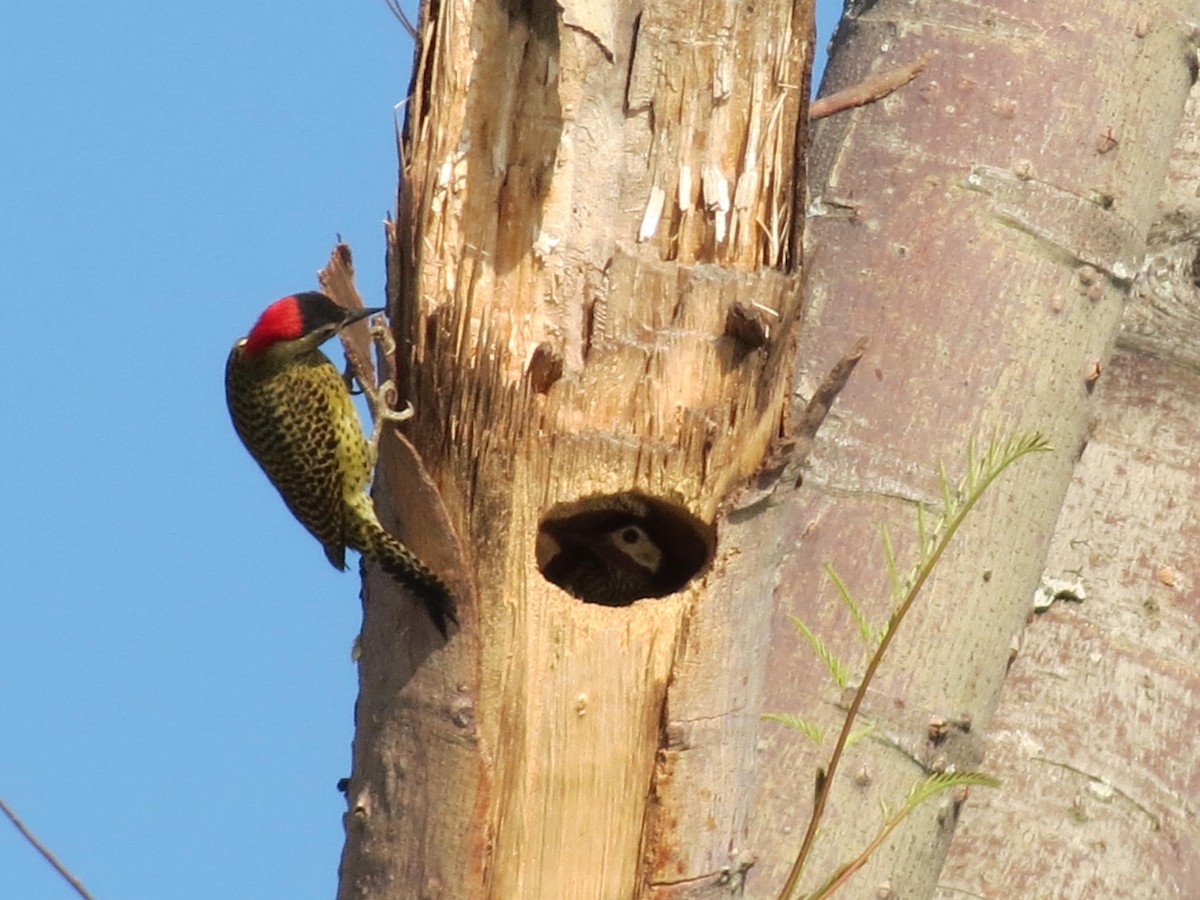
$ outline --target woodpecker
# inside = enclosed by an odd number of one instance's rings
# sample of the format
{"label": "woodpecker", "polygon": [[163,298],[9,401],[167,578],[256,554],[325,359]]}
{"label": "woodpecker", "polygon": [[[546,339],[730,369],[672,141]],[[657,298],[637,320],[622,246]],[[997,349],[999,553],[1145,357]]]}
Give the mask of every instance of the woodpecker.
{"label": "woodpecker", "polygon": [[365,438],[346,380],[319,346],[347,326],[382,309],[347,309],[317,291],[286,296],[267,307],[247,336],[235,342],[226,365],[226,400],[236,432],[300,523],[322,544],[326,557],[336,569],[345,570],[345,548],[354,549],[418,595],[444,638],[450,622],[456,622],[453,598],[448,588],[406,547],[382,528],[367,492],[377,448]]}
{"label": "woodpecker", "polygon": [[555,544],[553,557],[543,569],[544,576],[578,598],[593,603],[610,606],[626,606],[641,598],[664,595],[667,591],[662,584],[664,553],[640,522],[631,517],[621,516],[619,521],[602,524],[597,528],[559,523],[547,524],[546,529]]}

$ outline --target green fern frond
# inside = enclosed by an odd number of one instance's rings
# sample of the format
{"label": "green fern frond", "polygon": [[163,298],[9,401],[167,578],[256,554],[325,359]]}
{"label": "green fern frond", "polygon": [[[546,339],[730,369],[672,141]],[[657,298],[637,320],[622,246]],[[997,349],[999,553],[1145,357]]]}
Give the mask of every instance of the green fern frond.
{"label": "green fern frond", "polygon": [[854,598],[843,580],[830,563],[826,563],[825,568],[828,576],[836,587],[843,601],[850,613],[861,638],[870,649],[873,645],[873,630],[861,607]]}
{"label": "green fern frond", "polygon": [[800,733],[811,740],[815,745],[819,745],[822,738],[822,732],[816,724],[796,715],[785,713],[763,713],[762,718],[770,721],[774,721]]}
{"label": "green fern frond", "polygon": [[[918,502],[916,518],[918,534],[916,560],[910,574],[897,591],[898,578],[890,533],[883,531],[884,553],[896,606],[886,623],[880,629],[878,640],[852,698],[820,784],[805,836],[779,898],[786,900],[794,895],[819,828],[829,794],[829,789],[844,752],[851,742],[852,726],[866,694],[900,624],[922,590],[960,526],[989,487],[1011,464],[1028,454],[1051,450],[1049,442],[1037,431],[1016,435],[1003,442],[993,438],[982,456],[977,456],[974,440],[968,444],[966,473],[954,489],[942,465],[938,467],[943,505],[932,528],[926,519],[925,505]],[[824,897],[856,871],[900,822],[926,799],[956,785],[998,785],[996,779],[979,772],[942,772],[917,784],[900,810],[886,817],[885,826],[859,857],[839,868],[814,897]],[[833,673],[835,660],[816,635],[793,618],[796,625]],[[853,614],[858,606],[830,566],[826,567]],[[838,663],[834,678],[843,689],[850,679]],[[860,609],[854,620],[861,631],[866,620]]]}
{"label": "green fern frond", "polygon": [[849,733],[846,742],[846,747],[849,748],[855,745],[858,741],[876,731],[876,723],[872,722],[864,726]]}
{"label": "green fern frond", "polygon": [[931,539],[925,517],[926,513],[926,508],[924,503],[918,503],[916,508],[917,526],[917,551],[919,556],[924,556],[928,551]]}
{"label": "green fern frond", "polygon": [[899,602],[903,596],[903,584],[900,578],[896,562],[894,549],[889,530],[886,524],[880,526],[882,544],[884,548],[886,570],[891,594],[894,601]]}
{"label": "green fern frond", "polygon": [[883,823],[875,836],[855,858],[839,866],[820,888],[810,895],[810,900],[823,900],[844,884],[869,858],[895,829],[924,802],[945,791],[962,785],[996,787],[1001,783],[992,776],[976,771],[946,772],[936,773],[916,783],[911,790],[903,805],[893,812],[882,799],[880,805]]}
{"label": "green fern frond", "polygon": [[942,792],[960,786],[974,786],[997,787],[1002,783],[996,778],[986,773],[969,770],[965,771],[949,771],[937,772],[914,784],[906,800],[905,807],[910,811],[916,809],[920,804]]}
{"label": "green fern frond", "polygon": [[847,668],[812,630],[797,617],[789,614],[789,618],[795,627],[810,645],[817,656],[826,667],[839,689],[844,689],[849,682],[849,673]]}

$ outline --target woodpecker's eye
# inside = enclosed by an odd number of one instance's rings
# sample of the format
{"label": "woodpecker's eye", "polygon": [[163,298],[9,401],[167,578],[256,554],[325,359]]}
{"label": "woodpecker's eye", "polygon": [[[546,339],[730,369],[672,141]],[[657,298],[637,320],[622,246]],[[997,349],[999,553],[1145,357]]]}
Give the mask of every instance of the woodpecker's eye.
{"label": "woodpecker's eye", "polygon": [[622,531],[620,537],[623,542],[631,545],[637,543],[640,537],[640,530],[634,527],[628,527]]}

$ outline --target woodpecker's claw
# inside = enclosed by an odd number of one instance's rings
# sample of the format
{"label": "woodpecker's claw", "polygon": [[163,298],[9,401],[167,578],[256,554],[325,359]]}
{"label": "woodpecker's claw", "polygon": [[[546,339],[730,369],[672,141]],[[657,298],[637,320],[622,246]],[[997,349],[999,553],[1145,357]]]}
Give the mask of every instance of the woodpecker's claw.
{"label": "woodpecker's claw", "polygon": [[379,385],[376,390],[379,405],[375,411],[377,419],[398,422],[407,420],[415,414],[411,402],[406,401],[404,409],[398,410],[392,408],[391,404],[395,401],[396,389],[393,381],[387,380]]}
{"label": "woodpecker's claw", "polygon": [[[406,400],[404,409],[397,410],[393,408],[398,398],[398,392],[393,380],[389,379],[381,382],[374,390],[374,395],[371,399],[372,409],[378,432],[378,424],[382,421],[403,422],[415,414],[411,403]],[[386,322],[380,315],[370,321],[370,334],[389,371],[394,359],[395,345],[393,336]]]}
{"label": "woodpecker's claw", "polygon": [[389,360],[393,359],[396,347],[394,338],[390,329],[381,315],[372,319],[369,326],[369,333],[384,357]]}
{"label": "woodpecker's claw", "polygon": [[[372,460],[376,459],[380,440],[385,422],[400,423],[413,417],[414,411],[412,404],[406,399],[404,409],[394,409],[393,405],[398,401],[398,392],[394,382],[390,378],[383,381],[372,391],[368,393],[374,421],[369,446]],[[382,358],[389,367],[394,363],[395,344],[391,331],[382,317],[375,317],[370,324],[370,333]]]}
{"label": "woodpecker's claw", "polygon": [[394,384],[390,379],[378,385],[372,398],[373,423],[372,432],[368,445],[370,454],[372,460],[377,459],[378,449],[385,422],[399,423],[410,418],[414,415],[414,409],[410,401],[406,401],[403,409],[398,410],[391,408],[391,404],[394,400],[397,392]]}

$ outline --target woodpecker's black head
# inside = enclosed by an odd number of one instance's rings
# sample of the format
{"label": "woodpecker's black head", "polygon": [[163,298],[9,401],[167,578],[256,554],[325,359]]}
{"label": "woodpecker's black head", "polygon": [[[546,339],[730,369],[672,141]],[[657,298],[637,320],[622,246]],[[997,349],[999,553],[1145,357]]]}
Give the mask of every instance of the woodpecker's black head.
{"label": "woodpecker's black head", "polygon": [[255,357],[276,349],[299,353],[312,349],[332,337],[347,325],[384,310],[379,308],[353,309],[341,306],[320,292],[305,292],[284,297],[268,306],[244,340],[243,349],[246,356]]}

